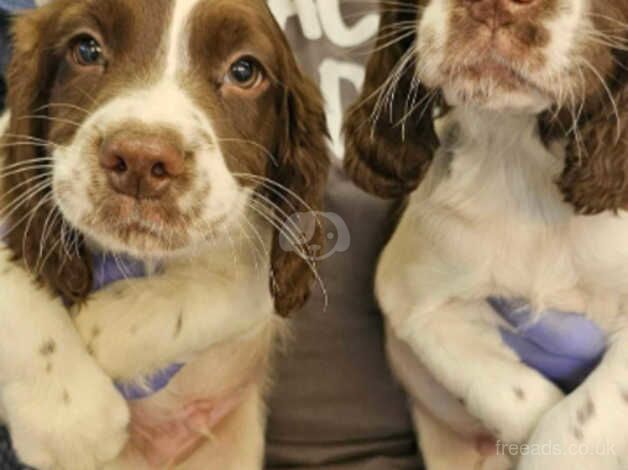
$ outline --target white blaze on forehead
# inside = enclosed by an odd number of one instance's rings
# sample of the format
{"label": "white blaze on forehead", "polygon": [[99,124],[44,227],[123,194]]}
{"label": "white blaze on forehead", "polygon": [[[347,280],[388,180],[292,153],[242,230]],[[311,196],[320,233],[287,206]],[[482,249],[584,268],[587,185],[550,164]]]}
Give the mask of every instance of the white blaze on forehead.
{"label": "white blaze on forehead", "polygon": [[190,16],[196,5],[203,0],[175,0],[174,6],[169,28],[167,34],[165,76],[175,76],[181,62],[186,60],[187,54],[186,42],[188,38],[189,32],[185,29],[189,22]]}

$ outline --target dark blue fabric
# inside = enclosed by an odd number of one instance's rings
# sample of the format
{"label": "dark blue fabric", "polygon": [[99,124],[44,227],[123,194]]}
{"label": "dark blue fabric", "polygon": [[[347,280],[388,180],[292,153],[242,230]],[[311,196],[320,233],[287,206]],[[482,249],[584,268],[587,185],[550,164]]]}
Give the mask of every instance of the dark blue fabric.
{"label": "dark blue fabric", "polygon": [[0,9],[8,12],[12,12],[35,7],[35,3],[34,0],[0,0]]}
{"label": "dark blue fabric", "polygon": [[9,18],[6,12],[0,10],[0,112],[4,109],[4,105],[6,93],[6,87],[4,77],[6,66],[8,62],[10,48],[8,34],[9,22]]}
{"label": "dark blue fabric", "polygon": [[0,470],[33,470],[20,463],[12,447],[10,436],[8,430],[5,428],[0,428]]}
{"label": "dark blue fabric", "polygon": [[34,0],[0,0],[0,112],[4,107],[4,103],[6,91],[4,76],[5,71],[9,58],[10,53],[9,28],[9,20],[10,14],[25,9],[33,8],[35,5]]}

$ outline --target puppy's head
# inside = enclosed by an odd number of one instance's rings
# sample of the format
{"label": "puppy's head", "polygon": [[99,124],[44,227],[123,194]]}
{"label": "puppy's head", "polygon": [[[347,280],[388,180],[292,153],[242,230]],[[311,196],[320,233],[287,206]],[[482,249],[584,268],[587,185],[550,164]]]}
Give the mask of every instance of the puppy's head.
{"label": "puppy's head", "polygon": [[433,104],[442,98],[447,106],[472,106],[501,112],[532,113],[538,115],[548,138],[562,137],[569,141],[566,170],[560,184],[566,196],[579,210],[590,211],[619,208],[628,204],[627,131],[622,127],[628,117],[627,75],[628,3],[621,0],[381,0],[382,22],[376,48],[369,62],[365,88],[360,99],[350,112],[345,126],[348,150],[347,167],[360,185],[385,196],[400,196],[415,188],[428,166],[437,143],[432,124]]}
{"label": "puppy's head", "polygon": [[[6,200],[13,229],[8,239],[15,253],[42,272],[44,280],[67,297],[76,301],[88,293],[90,268],[81,238],[70,244],[63,238],[77,232],[108,250],[156,259],[192,250],[247,224],[246,215],[252,210],[279,229],[293,213],[319,209],[328,165],[323,107],[318,91],[301,73],[280,30],[262,0],[108,0],[88,1],[58,0],[17,20],[14,30],[15,48],[9,75],[8,103],[11,113],[8,141]],[[285,314],[301,304],[307,295],[311,276],[306,246],[297,252],[281,250],[277,235],[272,250],[273,285],[278,313]],[[320,244],[319,233],[310,242]]]}

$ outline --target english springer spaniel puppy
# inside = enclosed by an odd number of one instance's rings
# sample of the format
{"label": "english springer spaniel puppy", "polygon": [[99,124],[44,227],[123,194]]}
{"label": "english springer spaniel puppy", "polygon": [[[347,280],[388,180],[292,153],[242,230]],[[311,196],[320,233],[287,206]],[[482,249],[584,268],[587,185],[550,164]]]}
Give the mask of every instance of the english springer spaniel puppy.
{"label": "english springer spaniel puppy", "polygon": [[[263,0],[57,0],[16,20],[8,96],[9,113],[2,119],[2,238],[6,243],[0,254],[0,404],[20,458],[37,469],[142,469],[178,466],[187,470],[245,470],[262,468],[265,412],[263,403],[273,347],[284,324],[280,319],[304,303],[315,275],[312,249],[323,244],[320,226],[307,241],[297,237],[298,213],[320,210],[328,166],[325,117],[320,93],[299,69],[285,39]],[[162,368],[178,371],[165,389],[151,397],[126,403],[112,383],[145,377]],[[142,263],[147,278],[126,279],[91,293],[102,256],[116,260],[129,256]]]}
{"label": "english springer spaniel puppy", "polygon": [[[521,470],[626,469],[628,463],[628,198],[628,2],[620,0],[381,0],[383,19],[376,48],[370,59],[362,98],[349,112],[346,122],[347,168],[361,188],[402,202],[402,213],[380,260],[376,276],[376,295],[386,317],[389,356],[396,373],[408,392],[427,469],[511,468],[512,460],[503,454],[514,451],[513,459]],[[538,372],[524,365],[500,337],[499,328],[505,326],[485,300],[490,296],[526,300],[539,312],[549,308],[567,312],[583,312],[607,333],[608,345],[604,360],[582,384],[568,396]]]}

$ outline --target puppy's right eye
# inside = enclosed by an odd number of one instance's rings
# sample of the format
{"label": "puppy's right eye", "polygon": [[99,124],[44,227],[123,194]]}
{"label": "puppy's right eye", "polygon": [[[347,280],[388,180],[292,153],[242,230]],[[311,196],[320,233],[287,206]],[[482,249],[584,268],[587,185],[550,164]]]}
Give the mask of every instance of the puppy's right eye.
{"label": "puppy's right eye", "polygon": [[76,39],[72,47],[72,58],[76,64],[82,67],[104,67],[106,63],[102,47],[96,39],[88,35],[83,35]]}
{"label": "puppy's right eye", "polygon": [[253,89],[264,82],[264,74],[262,69],[258,62],[253,58],[246,56],[240,58],[231,65],[224,82],[229,85],[234,85],[244,90]]}

